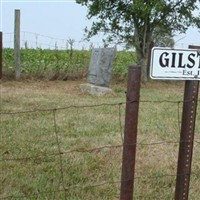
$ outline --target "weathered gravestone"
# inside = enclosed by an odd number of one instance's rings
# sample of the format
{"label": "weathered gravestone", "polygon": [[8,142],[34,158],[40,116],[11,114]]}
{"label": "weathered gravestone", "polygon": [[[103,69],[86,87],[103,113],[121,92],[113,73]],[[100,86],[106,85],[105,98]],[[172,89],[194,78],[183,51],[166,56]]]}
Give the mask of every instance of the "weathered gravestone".
{"label": "weathered gravestone", "polygon": [[111,81],[113,63],[115,54],[115,48],[94,48],[92,52],[89,68],[88,75],[88,82],[90,83],[98,86],[109,87],[110,79]]}
{"label": "weathered gravestone", "polygon": [[89,84],[82,84],[80,87],[82,91],[84,91],[88,92],[92,94],[101,94],[108,93],[112,91],[109,87],[109,85],[112,75],[113,62],[114,60],[116,48],[94,48],[92,52],[89,68],[88,72],[88,76],[87,79]]}

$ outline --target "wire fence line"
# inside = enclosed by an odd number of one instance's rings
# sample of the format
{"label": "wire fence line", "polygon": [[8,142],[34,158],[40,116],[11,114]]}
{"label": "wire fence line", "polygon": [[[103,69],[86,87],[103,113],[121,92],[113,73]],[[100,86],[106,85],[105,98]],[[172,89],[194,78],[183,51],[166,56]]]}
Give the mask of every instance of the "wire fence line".
{"label": "wire fence line", "polygon": [[[84,49],[89,50],[93,48],[94,48],[104,47],[108,45],[105,42],[101,41],[88,41],[84,39],[79,40],[75,40],[73,37],[65,38],[61,38],[44,35],[43,34],[26,31],[21,31],[21,38],[20,40],[21,48],[30,49],[49,49],[66,50],[70,50],[71,48],[80,50]],[[14,48],[14,32],[5,32],[4,35],[3,39],[4,47],[7,48]],[[125,44],[121,43],[122,44],[116,43],[109,43],[109,46],[118,46],[120,50],[125,49]]]}
{"label": "wire fence line", "polygon": [[[14,111],[5,110],[1,110],[0,114],[3,115],[11,115],[22,114],[38,112],[44,112],[64,110],[72,108],[91,108],[105,106],[114,106],[118,105],[120,109],[121,105],[126,105],[126,102],[120,102],[118,103],[106,103],[86,105],[71,105],[64,107],[51,108],[45,109],[26,110],[20,111]],[[178,111],[180,111],[180,104],[186,102],[191,102],[195,100],[189,100],[185,101],[179,100],[181,101],[169,100],[142,100],[138,101],[132,100],[128,100],[127,103],[151,103],[149,104],[156,103],[162,103],[177,104]],[[194,101],[200,102],[199,98],[198,100],[196,100]]]}
{"label": "wire fence line", "polygon": [[[73,48],[76,49],[90,49],[94,47],[98,48],[101,47],[108,46],[102,41],[88,41],[83,39],[77,40],[71,37],[67,38],[52,37],[52,36],[42,34],[28,31],[21,31],[21,47],[24,48],[31,48],[52,49],[56,49],[65,50],[70,49],[71,44],[69,43],[73,42]],[[4,35],[4,43],[6,48],[13,48],[14,46],[14,32],[5,32]],[[117,42],[117,43],[111,42],[110,45],[113,46],[117,46],[120,50],[124,50],[128,47],[125,43],[121,43]],[[187,48],[192,43],[181,43],[177,41],[175,44],[176,48]]]}
{"label": "wire fence line", "polygon": [[[23,165],[26,165],[27,162],[36,163],[36,164],[52,162],[52,159],[56,159],[58,166],[57,171],[59,175],[60,179],[58,183],[59,187],[43,190],[39,189],[18,194],[13,193],[12,195],[3,195],[3,188],[0,194],[0,199],[30,199],[34,198],[39,199],[47,195],[55,195],[53,199],[56,199],[56,193],[62,193],[63,195],[61,199],[68,199],[70,191],[73,191],[77,189],[87,189],[111,185],[119,185],[123,181],[132,181],[130,180],[121,180],[115,176],[111,177],[101,180],[83,182],[76,184],[71,183],[66,181],[66,165],[70,165],[70,162],[66,164],[66,159],[69,159],[68,155],[72,154],[72,158],[84,156],[86,154],[94,154],[96,157],[98,153],[100,153],[106,150],[106,154],[117,149],[118,151],[113,153],[116,154],[122,151],[122,148],[128,144],[124,144],[122,137],[123,128],[122,117],[124,117],[122,113],[122,106],[125,106],[126,102],[121,102],[117,103],[106,103],[91,105],[70,105],[65,107],[44,109],[31,110],[17,111],[14,112],[10,111],[2,111],[0,112],[2,123],[5,118],[11,118],[20,116],[25,115],[32,115],[37,113],[41,113],[45,112],[51,115],[52,125],[56,149],[51,152],[45,152],[33,153],[33,155],[25,156],[23,154],[20,156],[17,155],[12,157],[12,154],[8,150],[2,151],[0,162],[3,166],[11,162],[18,162]],[[118,110],[118,116],[115,118],[119,120],[116,124],[118,125],[118,133],[121,140],[117,140],[114,144],[109,144],[97,146],[87,147],[79,147],[71,148],[67,151],[63,150],[62,138],[61,136],[62,130],[60,130],[60,120],[59,115],[62,115],[61,111],[67,111],[66,116],[71,114],[67,110],[74,109],[94,109],[104,107],[112,107],[115,106]],[[153,147],[160,146],[178,145],[183,142],[187,142],[188,141],[168,140],[163,139],[159,141],[153,141],[145,142],[141,141],[131,145],[136,145],[138,148],[147,146],[151,148]],[[144,172],[136,175],[134,179],[138,180],[142,180],[144,179],[150,181],[154,179],[175,178],[177,175],[174,171],[174,173],[153,174]],[[174,104],[177,110],[176,114],[177,122],[177,126],[180,127],[180,104],[184,103],[184,101],[153,101],[141,100],[140,103],[145,104]],[[195,177],[199,181],[200,174],[197,169],[197,172],[192,171],[190,175]],[[199,149],[200,140],[195,138],[193,141],[196,145],[195,148]],[[144,198],[140,193],[137,197],[140,198]],[[131,100],[126,103],[134,103],[137,101],[131,101]],[[188,174],[177,174],[179,176],[183,176]],[[119,197],[119,191],[114,194]],[[13,167],[7,171],[14,171]],[[136,169],[136,173],[141,170],[136,168]],[[110,162],[111,156],[106,162]],[[22,123],[26,119],[22,118]],[[112,166],[113,170],[116,166]],[[13,137],[10,134],[9,137]],[[121,173],[118,170],[117,173]],[[120,163],[117,164],[120,166]],[[196,100],[199,102],[200,100]],[[98,168],[98,164],[96,167]],[[76,190],[74,193],[76,194]]]}
{"label": "wire fence line", "polygon": [[[145,143],[137,143],[139,142],[130,145],[126,144],[114,145],[107,145],[95,148],[87,149],[83,150],[82,148],[75,149],[68,151],[64,152],[60,150],[59,153],[48,154],[49,157],[50,156],[59,156],[66,155],[72,153],[91,153],[97,151],[99,151],[103,149],[122,148],[125,146],[135,146],[133,145],[142,146],[153,146],[162,145],[177,144],[184,143],[188,141],[157,141],[159,142]],[[48,155],[37,155],[37,156],[28,157],[16,158],[4,158],[0,159],[0,162],[9,161],[28,161],[33,159],[36,160],[40,160],[45,157]],[[198,140],[192,140],[192,142],[199,144],[200,144],[200,141]],[[6,155],[6,152],[5,153]]]}

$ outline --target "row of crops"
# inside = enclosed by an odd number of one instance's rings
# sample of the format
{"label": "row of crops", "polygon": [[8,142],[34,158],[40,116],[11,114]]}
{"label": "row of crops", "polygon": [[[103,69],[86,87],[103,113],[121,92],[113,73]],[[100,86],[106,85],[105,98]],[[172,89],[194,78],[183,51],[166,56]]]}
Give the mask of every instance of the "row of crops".
{"label": "row of crops", "polygon": [[[50,78],[53,76],[58,75],[55,77],[63,77],[67,75],[75,78],[79,78],[84,76],[87,72],[90,60],[91,54],[91,50],[55,50],[41,49],[20,49],[20,59],[22,76],[27,77],[37,77],[35,78],[43,77]],[[113,76],[124,78],[127,74],[127,65],[135,63],[135,53],[131,51],[117,51],[114,63],[113,70]],[[14,63],[14,50],[10,48],[3,48],[3,72],[5,76],[10,76],[14,75],[15,68]]]}

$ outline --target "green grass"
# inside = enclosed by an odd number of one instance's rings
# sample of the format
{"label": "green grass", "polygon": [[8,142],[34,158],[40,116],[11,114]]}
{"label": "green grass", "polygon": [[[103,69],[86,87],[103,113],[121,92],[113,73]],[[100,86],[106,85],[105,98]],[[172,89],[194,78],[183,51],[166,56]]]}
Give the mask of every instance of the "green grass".
{"label": "green grass", "polygon": [[[58,79],[61,79],[64,75],[68,75],[77,78],[82,78],[86,73],[89,65],[91,54],[91,50],[73,50],[72,52],[69,50],[58,50],[36,49],[21,49],[20,53],[22,58],[20,58],[21,62],[22,76],[26,77],[47,78],[51,77],[55,72],[58,76]],[[128,51],[118,51],[116,54],[113,70],[113,76],[116,76],[122,79],[127,76],[127,65],[135,63],[135,53]],[[13,76],[14,72],[14,49],[3,48],[3,69],[4,75]]]}
{"label": "green grass", "polygon": [[[119,102],[125,102],[125,85],[112,82],[113,94],[102,96],[93,96],[79,92],[80,81],[33,82],[29,81],[19,82],[1,82],[1,112],[16,112],[41,109],[36,112],[7,115],[1,114],[0,177],[1,181],[0,192],[0,198],[15,199],[53,199],[88,200],[94,199],[101,200],[119,199],[122,155],[122,133],[124,125],[125,105],[121,105],[119,111]],[[136,165],[136,173],[134,199],[155,200],[166,200],[173,199],[175,186],[175,178],[176,170],[178,147],[177,143],[172,144],[168,143],[153,145],[141,145],[143,144],[179,140],[179,125],[178,117],[181,113],[181,104],[178,110],[178,103],[169,103],[165,102],[157,103],[153,101],[180,101],[183,97],[183,83],[157,83],[153,82],[141,87],[141,101],[151,101],[140,103],[138,138]],[[199,144],[195,143],[190,188],[189,200],[195,200],[199,198],[200,149]],[[199,115],[198,113],[195,139],[199,142],[200,136]],[[47,111],[43,110],[57,108],[54,114],[53,110]],[[91,106],[102,104],[113,104],[117,105],[112,105]],[[89,105],[92,107],[83,107]],[[63,107],[67,109],[58,109]],[[64,186],[66,190],[62,191]]]}

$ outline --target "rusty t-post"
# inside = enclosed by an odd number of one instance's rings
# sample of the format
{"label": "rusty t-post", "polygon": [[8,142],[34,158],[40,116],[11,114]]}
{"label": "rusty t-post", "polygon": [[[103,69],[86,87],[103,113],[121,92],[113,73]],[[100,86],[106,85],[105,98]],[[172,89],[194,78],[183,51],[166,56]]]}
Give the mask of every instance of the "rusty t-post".
{"label": "rusty t-post", "polygon": [[[175,196],[175,200],[188,200],[189,192],[189,186],[192,162],[193,148],[194,132],[195,128],[196,114],[198,95],[199,85],[199,81],[193,80],[186,80],[185,83],[184,99],[182,116],[182,120],[180,138],[179,153],[177,171],[176,185]],[[189,46],[190,49],[195,49],[198,47],[196,46]]]}
{"label": "rusty t-post", "polygon": [[134,182],[135,164],[136,154],[137,132],[138,119],[139,105],[140,87],[141,71],[141,67],[135,66],[129,66],[128,77],[127,95],[126,104],[125,126],[124,137],[122,165],[121,186],[120,196],[120,200],[133,200]]}
{"label": "rusty t-post", "polygon": [[2,70],[3,66],[2,55],[3,43],[2,39],[3,41],[3,36],[1,35],[3,35],[1,31],[0,34],[0,79],[2,79]]}
{"label": "rusty t-post", "polygon": [[189,186],[191,170],[192,161],[193,147],[194,134],[195,126],[196,113],[198,94],[199,85],[199,81],[186,81],[185,84],[185,91],[183,108],[182,119],[181,132],[180,137],[179,154],[178,161],[177,174],[176,183],[175,200],[188,200],[189,190]]}
{"label": "rusty t-post", "polygon": [[190,81],[190,80],[185,82],[185,91],[183,108],[182,119],[181,131],[180,136],[179,155],[178,159],[177,176],[176,183],[175,200],[188,200],[189,190],[189,185],[191,170],[193,147],[194,134],[195,126],[196,113],[198,94],[198,88],[199,82],[197,81]]}

